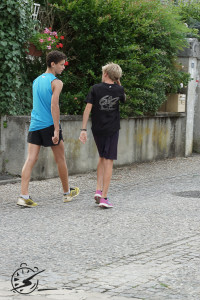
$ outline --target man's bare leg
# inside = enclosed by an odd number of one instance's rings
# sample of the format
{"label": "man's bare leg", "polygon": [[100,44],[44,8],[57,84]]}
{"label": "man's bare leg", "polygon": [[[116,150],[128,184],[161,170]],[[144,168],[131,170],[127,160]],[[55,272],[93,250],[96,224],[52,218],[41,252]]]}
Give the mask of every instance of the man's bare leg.
{"label": "man's bare leg", "polygon": [[63,188],[64,193],[67,193],[69,190],[68,175],[68,171],[65,156],[64,148],[64,144],[62,140],[61,140],[59,144],[59,145],[52,146],[51,148],[53,152],[54,156],[57,166],[59,175]]}
{"label": "man's bare leg", "polygon": [[108,191],[112,175],[113,164],[113,160],[108,159],[104,158],[103,159],[104,172],[103,177],[103,185],[102,198],[106,198],[107,196]]}
{"label": "man's bare leg", "polygon": [[32,170],[38,158],[40,147],[39,145],[31,144],[29,142],[28,147],[28,156],[24,165],[22,169],[21,180],[21,195],[29,195],[28,189]]}
{"label": "man's bare leg", "polygon": [[97,185],[96,190],[101,190],[102,192],[103,186],[103,180],[104,170],[104,166],[103,162],[104,158],[99,157],[99,159],[97,167]]}

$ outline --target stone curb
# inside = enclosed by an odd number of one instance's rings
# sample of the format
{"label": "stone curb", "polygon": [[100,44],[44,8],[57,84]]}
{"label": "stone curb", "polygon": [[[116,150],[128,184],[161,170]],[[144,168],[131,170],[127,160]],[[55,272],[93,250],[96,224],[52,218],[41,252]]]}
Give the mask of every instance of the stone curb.
{"label": "stone curb", "polygon": [[12,179],[0,180],[0,185],[12,184],[17,183],[21,181],[21,178],[14,178]]}

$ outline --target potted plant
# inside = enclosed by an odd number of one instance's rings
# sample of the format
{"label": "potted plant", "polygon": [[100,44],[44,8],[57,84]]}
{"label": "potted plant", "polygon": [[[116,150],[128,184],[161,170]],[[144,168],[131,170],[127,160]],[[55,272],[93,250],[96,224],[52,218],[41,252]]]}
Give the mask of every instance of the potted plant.
{"label": "potted plant", "polygon": [[34,56],[41,56],[43,52],[45,52],[49,50],[57,50],[64,47],[62,41],[64,40],[64,36],[62,34],[55,32],[57,31],[52,31],[52,30],[51,26],[50,28],[45,28],[43,32],[40,32],[36,31],[32,36],[28,43],[28,50],[27,54]]}

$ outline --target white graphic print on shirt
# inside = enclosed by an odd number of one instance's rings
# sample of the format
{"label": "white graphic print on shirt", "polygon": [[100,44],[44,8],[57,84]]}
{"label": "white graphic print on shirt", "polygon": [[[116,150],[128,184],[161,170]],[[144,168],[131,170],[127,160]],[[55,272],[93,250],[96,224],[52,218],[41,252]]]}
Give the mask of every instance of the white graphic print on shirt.
{"label": "white graphic print on shirt", "polygon": [[113,98],[112,97],[112,96],[107,95],[103,97],[102,97],[99,102],[99,103],[101,107],[101,108],[99,109],[108,111],[112,110],[116,110],[116,107],[114,107],[116,103],[119,99],[119,97]]}

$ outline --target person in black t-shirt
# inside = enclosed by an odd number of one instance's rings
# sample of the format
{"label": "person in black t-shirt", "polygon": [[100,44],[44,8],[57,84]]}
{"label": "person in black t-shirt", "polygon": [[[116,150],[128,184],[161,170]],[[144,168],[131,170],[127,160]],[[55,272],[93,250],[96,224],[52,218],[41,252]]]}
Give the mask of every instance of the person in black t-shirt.
{"label": "person in black t-shirt", "polygon": [[87,96],[85,101],[87,104],[84,111],[82,127],[79,139],[85,144],[87,140],[87,123],[91,111],[92,131],[99,155],[99,160],[97,168],[97,183],[96,192],[94,197],[97,204],[101,207],[111,208],[113,206],[108,199],[107,195],[112,175],[113,161],[117,159],[117,149],[120,125],[119,101],[125,102],[126,95],[125,97],[124,89],[121,85],[120,78],[122,75],[122,71],[120,66],[114,63],[110,63],[102,67],[102,82],[93,86]]}

